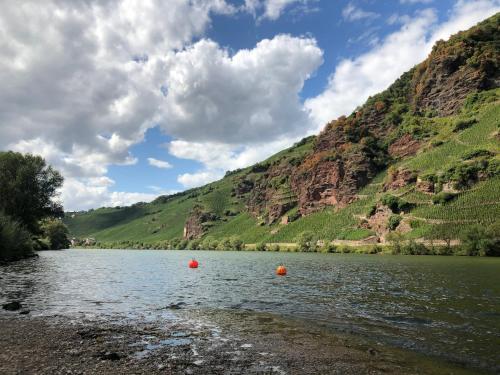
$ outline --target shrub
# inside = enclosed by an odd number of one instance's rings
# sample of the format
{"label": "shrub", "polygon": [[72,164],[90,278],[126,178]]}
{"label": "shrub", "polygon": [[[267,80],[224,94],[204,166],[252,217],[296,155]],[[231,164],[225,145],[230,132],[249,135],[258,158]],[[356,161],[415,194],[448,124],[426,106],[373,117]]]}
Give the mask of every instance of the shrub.
{"label": "shrub", "polygon": [[18,222],[4,214],[0,213],[0,259],[10,261],[24,258],[33,254],[33,246],[30,233]]}
{"label": "shrub", "polygon": [[439,204],[443,205],[452,200],[456,197],[456,194],[451,193],[447,192],[441,192],[432,197],[432,200],[433,204]]}
{"label": "shrub", "polygon": [[384,205],[390,208],[393,212],[398,213],[402,211],[406,211],[410,209],[411,208],[411,204],[395,196],[388,194],[387,194],[382,197],[381,202]]}
{"label": "shrub", "polygon": [[256,244],[256,250],[259,251],[267,251],[267,246],[265,242],[261,242]]}
{"label": "shrub", "polygon": [[388,220],[388,225],[387,223],[389,230],[391,230],[392,231],[396,229],[400,223],[402,219],[402,217],[398,215],[391,215]]}
{"label": "shrub", "polygon": [[370,206],[367,211],[367,217],[370,217],[374,215],[377,209],[377,205],[375,204],[374,204]]}
{"label": "shrub", "polygon": [[280,251],[280,247],[279,244],[274,244],[270,246],[269,251],[278,252]]}
{"label": "shrub", "polygon": [[469,160],[480,157],[489,157],[494,155],[491,151],[483,149],[475,149],[477,150],[472,150],[465,153],[462,157],[463,160]]}
{"label": "shrub", "polygon": [[56,218],[55,220],[49,220],[45,221],[42,225],[42,230],[43,234],[47,239],[50,249],[55,250],[66,249],[70,247],[70,242],[68,238],[69,234],[69,231],[66,225]]}
{"label": "shrub", "polygon": [[298,247],[300,251],[309,252],[314,252],[316,249],[316,245],[314,237],[314,233],[310,231],[304,231],[297,237],[297,241]]}
{"label": "shrub", "polygon": [[453,132],[458,132],[462,130],[466,129],[472,126],[476,123],[477,123],[477,119],[475,118],[468,118],[466,119],[457,119],[454,124],[453,128]]}
{"label": "shrub", "polygon": [[409,240],[411,241],[407,244],[402,246],[401,251],[402,254],[409,255],[426,255],[430,253],[430,252],[426,247],[426,246],[420,243],[417,243],[413,240]]}
{"label": "shrub", "polygon": [[463,232],[461,239],[461,248],[465,255],[472,256],[480,255],[481,256],[500,256],[500,234],[495,225],[485,228],[482,226],[476,225]]}
{"label": "shrub", "polygon": [[230,240],[232,250],[241,251],[244,247],[244,242],[237,236],[232,236]]}
{"label": "shrub", "polygon": [[324,245],[322,246],[321,251],[323,253],[333,253],[337,252],[337,249],[335,245],[329,241],[326,241]]}

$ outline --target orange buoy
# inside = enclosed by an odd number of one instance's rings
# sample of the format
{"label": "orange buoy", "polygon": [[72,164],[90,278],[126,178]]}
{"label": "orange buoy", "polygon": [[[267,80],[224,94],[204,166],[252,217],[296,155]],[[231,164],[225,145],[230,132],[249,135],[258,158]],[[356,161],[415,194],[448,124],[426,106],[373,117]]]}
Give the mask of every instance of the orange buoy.
{"label": "orange buoy", "polygon": [[285,276],[287,274],[287,270],[285,266],[281,265],[279,266],[278,266],[276,270],[276,274],[280,276]]}
{"label": "orange buoy", "polygon": [[198,262],[194,259],[192,259],[188,264],[189,268],[198,268]]}

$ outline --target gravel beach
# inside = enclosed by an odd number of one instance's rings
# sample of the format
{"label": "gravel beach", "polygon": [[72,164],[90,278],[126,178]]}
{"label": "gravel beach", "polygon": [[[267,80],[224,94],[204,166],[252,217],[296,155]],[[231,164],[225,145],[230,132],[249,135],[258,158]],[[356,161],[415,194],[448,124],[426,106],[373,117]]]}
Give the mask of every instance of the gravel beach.
{"label": "gravel beach", "polygon": [[223,316],[227,313],[213,312],[208,314],[210,323],[202,323],[201,316],[193,313],[189,319],[150,323],[126,323],[78,321],[60,317],[35,317],[3,312],[0,316],[0,374],[7,374],[463,374],[470,372],[447,364],[438,364],[419,356],[378,346],[371,347],[317,330],[306,328],[270,315],[247,313],[231,313],[230,320]]}

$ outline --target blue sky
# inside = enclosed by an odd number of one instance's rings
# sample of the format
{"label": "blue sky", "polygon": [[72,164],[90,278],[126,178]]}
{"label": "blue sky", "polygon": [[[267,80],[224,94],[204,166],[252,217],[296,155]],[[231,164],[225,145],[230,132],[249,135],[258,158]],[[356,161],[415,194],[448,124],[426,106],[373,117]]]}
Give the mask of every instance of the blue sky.
{"label": "blue sky", "polygon": [[426,57],[435,41],[467,28],[500,10],[500,0],[245,0],[201,0],[190,2],[183,0],[141,2],[110,0],[105,4],[91,0],[85,5],[69,1],[49,1],[42,7],[36,2],[28,2],[22,12],[14,6],[6,6],[0,17],[4,38],[0,61],[7,61],[1,77],[6,84],[0,93],[0,148],[41,154],[65,175],[66,182],[60,195],[66,208],[75,210],[101,206],[123,205],[196,186],[220,178],[226,170],[250,165],[289,145],[304,136],[317,133],[326,122],[351,111],[368,97],[384,89],[401,74]]}

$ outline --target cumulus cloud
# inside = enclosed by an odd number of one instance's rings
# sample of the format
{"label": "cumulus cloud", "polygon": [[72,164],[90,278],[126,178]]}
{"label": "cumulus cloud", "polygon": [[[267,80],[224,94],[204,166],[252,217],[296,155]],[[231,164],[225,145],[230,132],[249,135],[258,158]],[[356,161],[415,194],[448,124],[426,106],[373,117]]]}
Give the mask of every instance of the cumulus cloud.
{"label": "cumulus cloud", "polygon": [[302,106],[299,95],[304,83],[322,62],[322,52],[314,39],[293,37],[286,35],[279,35],[271,39],[263,39],[251,50],[241,50],[233,55],[211,40],[202,40],[182,51],[168,54],[166,58],[166,75],[165,84],[167,93],[162,105],[165,121],[160,124],[168,134],[180,139],[199,142],[203,141],[236,144],[269,141],[284,135],[302,132],[309,122],[308,117]]}
{"label": "cumulus cloud", "polygon": [[[275,20],[279,18],[287,8],[294,6],[301,11],[305,13],[310,11],[309,4],[314,3],[318,0],[245,0],[245,3],[243,7],[244,10],[251,13],[259,20],[267,19],[270,20]],[[258,17],[257,14],[261,14]]]}
{"label": "cumulus cloud", "polygon": [[378,14],[374,12],[366,11],[356,6],[351,2],[343,9],[342,14],[343,18],[349,21],[355,21],[365,19],[373,19],[379,17],[379,14]]}
{"label": "cumulus cloud", "polygon": [[299,138],[289,138],[285,137],[271,142],[264,142],[260,144],[234,146],[225,144],[208,142],[191,142],[180,140],[173,141],[166,145],[169,153],[179,158],[193,160],[201,162],[205,168],[195,173],[187,173],[178,176],[178,182],[185,187],[193,187],[202,185],[219,179],[228,171],[249,166],[262,160],[288,147]]}
{"label": "cumulus cloud", "polygon": [[[0,17],[0,78],[2,85],[0,92],[0,148],[42,154],[67,177],[66,190],[72,186],[80,192],[87,178],[104,175],[111,164],[132,164],[137,161],[129,152],[130,146],[142,140],[145,131],[159,120],[159,103],[163,98],[159,76],[162,72],[161,57],[169,50],[180,49],[202,34],[210,23],[210,13],[229,14],[237,10],[223,0],[171,0],[167,2],[158,0],[114,0],[104,1],[90,0],[81,2],[58,0],[47,1],[25,0],[21,5],[16,2],[3,2]],[[87,190],[96,193],[101,191],[89,185]],[[80,178],[80,185],[75,183],[75,178]]]}
{"label": "cumulus cloud", "polygon": [[67,178],[61,192],[59,197],[64,204],[67,211],[76,211],[105,206],[105,207],[126,206],[141,201],[148,202],[156,198],[158,194],[113,191],[109,190],[114,183],[114,181],[104,177],[100,179],[86,178]]}
{"label": "cumulus cloud", "polygon": [[334,72],[330,77],[325,91],[316,97],[306,100],[305,104],[316,124],[319,131],[325,124],[341,115],[349,113],[364,102],[369,96],[378,93],[386,88],[403,73],[427,57],[436,41],[440,39],[446,39],[452,34],[471,27],[478,22],[500,11],[500,3],[496,0],[460,0],[455,3],[448,21],[439,24],[436,12],[432,9],[427,9],[417,12],[413,18],[402,17],[398,20],[403,24],[399,30],[389,35],[371,50],[353,59],[344,59],[336,67]]}
{"label": "cumulus cloud", "polygon": [[149,165],[162,169],[167,169],[172,168],[172,166],[169,162],[152,158],[147,158]]}

